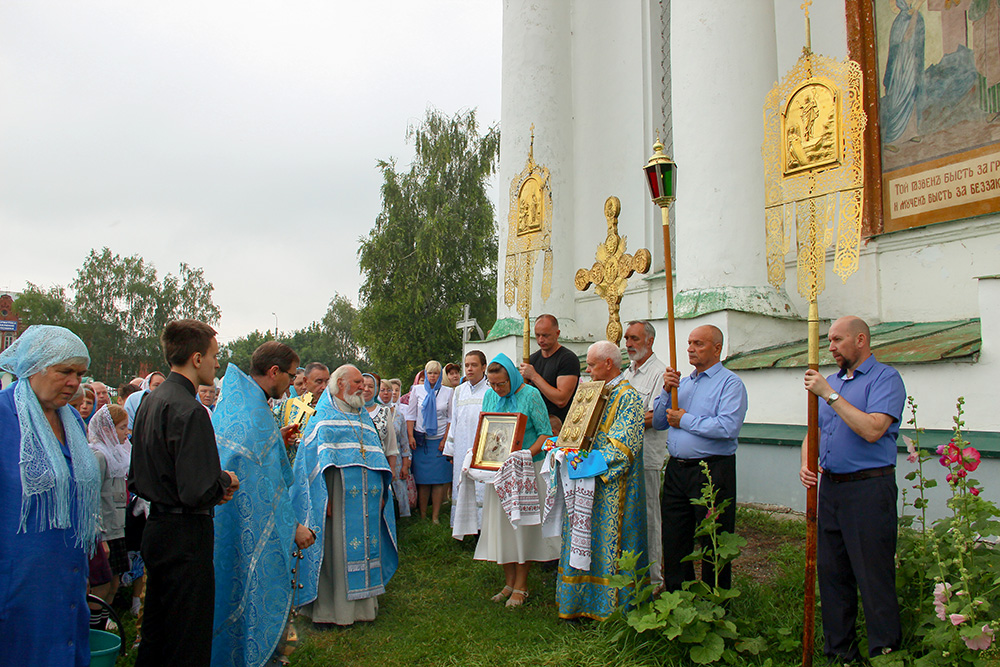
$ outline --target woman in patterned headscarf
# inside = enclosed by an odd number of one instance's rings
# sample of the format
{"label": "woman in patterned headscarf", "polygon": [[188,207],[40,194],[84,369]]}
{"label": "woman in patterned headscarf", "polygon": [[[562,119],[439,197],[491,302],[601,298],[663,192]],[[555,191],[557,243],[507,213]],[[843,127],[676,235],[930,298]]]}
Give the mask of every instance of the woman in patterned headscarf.
{"label": "woman in patterned headscarf", "polygon": [[0,355],[0,367],[18,376],[18,382],[0,393],[0,551],[6,595],[0,601],[0,664],[44,666],[89,665],[89,611],[85,600],[88,571],[88,553],[95,547],[100,483],[97,463],[88,446],[84,422],[69,405],[91,360],[85,345],[75,334],[62,327],[33,325]]}

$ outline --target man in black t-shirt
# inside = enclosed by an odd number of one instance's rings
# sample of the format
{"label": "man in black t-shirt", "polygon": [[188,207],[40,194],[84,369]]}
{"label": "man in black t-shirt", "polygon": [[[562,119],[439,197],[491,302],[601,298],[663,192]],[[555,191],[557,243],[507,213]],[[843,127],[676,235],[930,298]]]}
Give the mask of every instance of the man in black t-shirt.
{"label": "man in black t-shirt", "polygon": [[535,386],[541,393],[548,412],[564,421],[579,382],[580,374],[580,363],[577,356],[558,342],[560,332],[557,319],[549,314],[542,314],[535,320],[535,330],[536,340],[540,349],[531,355],[527,364],[522,363],[519,369],[525,381]]}

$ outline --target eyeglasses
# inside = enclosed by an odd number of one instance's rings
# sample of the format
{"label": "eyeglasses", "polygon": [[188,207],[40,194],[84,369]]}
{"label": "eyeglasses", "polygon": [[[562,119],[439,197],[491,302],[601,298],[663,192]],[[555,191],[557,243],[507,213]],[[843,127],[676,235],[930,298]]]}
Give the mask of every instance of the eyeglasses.
{"label": "eyeglasses", "polygon": [[490,382],[488,383],[490,387],[496,389],[510,384],[510,380],[504,380],[506,381],[498,382]]}

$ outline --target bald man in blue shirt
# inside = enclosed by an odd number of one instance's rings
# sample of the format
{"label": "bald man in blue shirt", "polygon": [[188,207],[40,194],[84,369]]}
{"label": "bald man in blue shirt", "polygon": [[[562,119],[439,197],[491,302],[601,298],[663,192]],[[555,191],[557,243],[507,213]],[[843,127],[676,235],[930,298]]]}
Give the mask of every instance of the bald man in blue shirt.
{"label": "bald man in blue shirt", "polygon": [[[721,530],[735,533],[736,501],[736,453],[738,438],[748,407],[747,391],[739,377],[720,363],[724,337],[721,330],[710,324],[693,329],[688,339],[688,360],[695,370],[683,379],[675,369],[666,368],[662,392],[655,398],[652,425],[661,431],[669,426],[667,448],[670,456],[665,470],[661,502],[663,552],[663,588],[668,591],[679,590],[684,582],[695,579],[693,562],[681,562],[694,551],[694,531],[706,514],[706,508],[692,505],[691,500],[700,497],[705,480],[699,463],[706,462],[720,502],[729,499],[731,504],[718,516]],[[728,564],[719,574],[718,583],[721,588],[731,588],[731,568]],[[706,562],[702,562],[702,580],[714,586],[714,569]],[[670,387],[678,387],[678,406],[671,406]]]}
{"label": "bald man in blue shirt", "polygon": [[[822,478],[818,494],[817,565],[826,655],[842,663],[860,660],[856,634],[857,596],[859,589],[865,614],[870,657],[898,649],[901,641],[900,615],[895,590],[895,554],[897,534],[896,441],[907,392],[898,371],[875,360],[870,349],[870,330],[862,319],[850,316],[835,320],[828,333],[829,349],[841,370],[825,378],[816,371],[807,370],[804,380],[805,388],[825,401],[819,412],[820,444],[819,461]],[[819,476],[808,469],[806,445],[803,441],[800,481],[807,488],[817,484]]]}

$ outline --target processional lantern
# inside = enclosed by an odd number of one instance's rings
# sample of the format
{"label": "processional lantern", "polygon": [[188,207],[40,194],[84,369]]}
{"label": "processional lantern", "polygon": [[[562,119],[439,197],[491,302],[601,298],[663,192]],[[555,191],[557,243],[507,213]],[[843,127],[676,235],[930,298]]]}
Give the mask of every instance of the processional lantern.
{"label": "processional lantern", "polygon": [[[663,151],[664,147],[658,135],[653,147],[654,153],[644,168],[647,183],[653,203],[660,207],[661,212],[665,263],[664,268],[665,274],[670,367],[677,370],[674,316],[673,291],[673,274],[671,254],[669,208],[676,198],[677,166]],[[671,388],[671,407],[676,410],[679,406],[676,388]]]}
{"label": "processional lantern", "polygon": [[[864,156],[863,133],[867,121],[862,105],[862,72],[858,63],[848,60],[842,62],[811,52],[809,0],[801,5],[805,12],[806,44],[801,57],[785,78],[771,89],[764,106],[765,139],[762,148],[765,176],[765,220],[768,281],[777,289],[785,282],[785,258],[791,246],[791,231],[795,232],[798,292],[808,301],[808,365],[813,371],[819,368],[819,330],[818,297],[825,287],[826,248],[835,243],[833,271],[845,282],[858,268],[864,183]],[[804,621],[802,665],[811,667],[814,635],[817,527],[817,486],[807,490]],[[814,474],[818,469],[819,430],[818,425],[818,396],[807,391],[807,466]]]}

